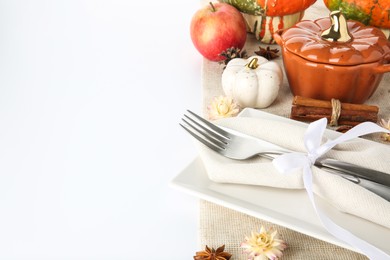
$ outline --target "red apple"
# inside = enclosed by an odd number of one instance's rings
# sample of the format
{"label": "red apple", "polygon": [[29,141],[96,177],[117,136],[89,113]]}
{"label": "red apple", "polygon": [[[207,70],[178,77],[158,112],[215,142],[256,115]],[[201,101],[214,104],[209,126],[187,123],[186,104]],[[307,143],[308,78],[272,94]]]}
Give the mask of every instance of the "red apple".
{"label": "red apple", "polygon": [[190,27],[191,39],[196,49],[206,58],[212,61],[220,61],[225,58],[219,54],[231,47],[242,49],[245,43],[247,35],[246,24],[242,14],[234,7],[226,3],[210,3],[210,4],[197,11],[192,18]]}

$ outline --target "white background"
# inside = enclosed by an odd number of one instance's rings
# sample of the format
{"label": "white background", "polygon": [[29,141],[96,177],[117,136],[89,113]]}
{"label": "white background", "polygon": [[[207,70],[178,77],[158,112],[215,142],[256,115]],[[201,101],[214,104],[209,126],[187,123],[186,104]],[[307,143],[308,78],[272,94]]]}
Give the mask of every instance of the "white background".
{"label": "white background", "polygon": [[197,249],[198,200],[170,187],[169,182],[197,155],[191,139],[178,124],[186,108],[200,113],[201,103],[200,73],[202,58],[193,47],[189,34],[189,25],[192,15],[200,6],[199,1],[61,0],[0,0],[0,259],[161,259],[178,260],[191,259]]}

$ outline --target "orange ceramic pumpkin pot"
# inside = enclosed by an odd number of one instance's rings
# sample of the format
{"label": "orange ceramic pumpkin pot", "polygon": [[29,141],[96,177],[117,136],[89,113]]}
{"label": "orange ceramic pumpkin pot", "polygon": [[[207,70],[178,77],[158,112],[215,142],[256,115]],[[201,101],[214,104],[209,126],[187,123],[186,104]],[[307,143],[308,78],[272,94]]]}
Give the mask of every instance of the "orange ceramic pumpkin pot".
{"label": "orange ceramic pumpkin pot", "polygon": [[345,21],[350,37],[345,43],[327,39],[320,35],[333,26],[331,19],[327,18],[322,18],[314,21],[302,21],[287,30],[277,32],[274,36],[277,43],[281,45],[284,65],[290,88],[293,94],[311,98],[326,100],[338,99],[342,102],[355,103],[363,103],[374,93],[382,79],[383,73],[390,72],[390,46],[383,32],[378,28],[366,26],[359,22],[353,21]]}

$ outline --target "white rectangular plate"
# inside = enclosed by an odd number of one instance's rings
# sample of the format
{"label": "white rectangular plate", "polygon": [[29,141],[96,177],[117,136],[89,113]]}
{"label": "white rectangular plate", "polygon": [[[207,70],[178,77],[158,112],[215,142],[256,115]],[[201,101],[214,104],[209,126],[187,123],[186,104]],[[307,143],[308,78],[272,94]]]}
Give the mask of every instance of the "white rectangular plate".
{"label": "white rectangular plate", "polygon": [[[196,158],[180,173],[171,181],[172,186],[185,192],[200,198],[217,204],[291,229],[296,231],[333,244],[358,252],[360,252],[356,249],[334,237],[326,231],[320,222],[304,190],[293,190],[236,184],[224,184],[212,182],[208,177],[200,158]],[[384,227],[358,217],[340,212],[336,209],[324,201],[317,197],[316,201],[335,222],[373,245],[381,249],[388,254],[390,254],[390,229]],[[276,120],[281,120],[289,123],[301,125],[305,127],[307,124],[253,109],[244,109],[239,116],[252,117],[261,117]],[[331,131],[336,136],[340,134],[336,132]]]}

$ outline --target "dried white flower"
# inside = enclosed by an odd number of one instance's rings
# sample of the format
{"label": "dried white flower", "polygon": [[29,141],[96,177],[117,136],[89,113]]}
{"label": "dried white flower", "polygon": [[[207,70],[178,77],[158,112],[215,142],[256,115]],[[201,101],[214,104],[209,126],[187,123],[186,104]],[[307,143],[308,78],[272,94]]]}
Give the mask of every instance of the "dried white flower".
{"label": "dried white flower", "polygon": [[[390,118],[387,122],[383,119],[381,119],[380,123],[380,127],[381,126],[386,129],[389,130],[390,130]],[[386,141],[390,141],[390,134],[388,133],[384,133],[382,136],[382,138]]]}
{"label": "dried white flower", "polygon": [[279,237],[276,230],[271,229],[267,231],[262,225],[260,232],[252,232],[250,237],[246,237],[244,242],[241,244],[241,248],[243,248],[244,252],[248,254],[248,260],[266,260],[270,259],[274,260],[279,258],[283,255],[282,251],[287,247],[287,244],[281,239]]}
{"label": "dried white flower", "polygon": [[220,119],[221,118],[232,117],[236,116],[239,112],[240,111],[239,107],[234,101],[231,97],[221,96],[215,98],[214,99],[208,107],[209,117],[210,120]]}

